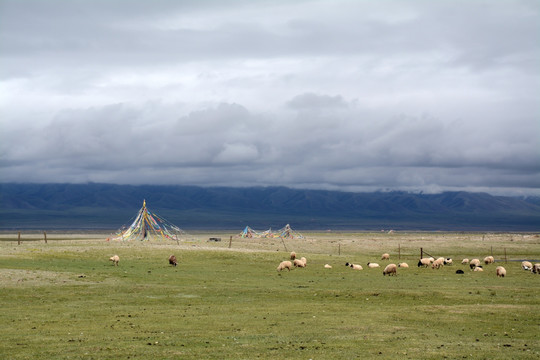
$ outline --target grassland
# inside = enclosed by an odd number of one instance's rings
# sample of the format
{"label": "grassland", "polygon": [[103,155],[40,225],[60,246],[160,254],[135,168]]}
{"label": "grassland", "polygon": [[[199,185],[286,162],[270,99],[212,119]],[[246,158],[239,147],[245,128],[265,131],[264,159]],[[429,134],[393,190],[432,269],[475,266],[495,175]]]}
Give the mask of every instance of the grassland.
{"label": "grassland", "polygon": [[[540,260],[540,238],[533,234],[425,233],[307,233],[304,240],[256,239],[230,239],[232,232],[196,233],[198,239],[176,243],[122,243],[105,241],[107,234],[49,234],[46,245],[41,234],[23,235],[23,242],[18,246],[16,234],[0,234],[0,325],[0,359],[354,359],[536,359],[540,357],[540,276],[521,270],[519,259]],[[436,270],[415,267],[421,249],[435,256],[447,256],[459,260],[457,264]],[[389,263],[378,259],[383,251],[391,254],[391,262],[406,261],[411,269],[399,269],[396,277],[382,276],[382,269],[367,270],[367,262]],[[308,268],[276,273],[277,264],[292,250],[308,258]],[[498,263],[486,266],[483,273],[473,273],[459,263],[462,258],[484,257],[493,253]],[[495,266],[502,264],[508,271],[506,279],[495,277]],[[344,266],[346,261],[364,265],[364,271],[355,271]],[[174,252],[180,264],[175,268],[168,265],[167,257]],[[121,256],[120,266],[114,267],[107,259],[114,254]],[[222,237],[222,242],[207,242],[208,237]],[[465,275],[455,275],[457,269],[465,269]],[[327,262],[333,269],[323,268]]]}

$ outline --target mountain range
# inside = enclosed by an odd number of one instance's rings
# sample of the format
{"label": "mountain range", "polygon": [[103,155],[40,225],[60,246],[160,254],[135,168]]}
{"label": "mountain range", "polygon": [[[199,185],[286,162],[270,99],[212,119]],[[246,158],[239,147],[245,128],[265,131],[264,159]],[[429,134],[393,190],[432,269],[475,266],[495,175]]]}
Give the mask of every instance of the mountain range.
{"label": "mountain range", "polygon": [[451,192],[431,194],[400,192],[383,192],[361,193],[319,190],[306,190],[281,187],[253,187],[249,188],[145,185],[137,186],[92,183],[84,184],[29,184],[5,183],[0,185],[0,229],[116,229],[129,223],[145,200],[149,209],[185,229],[241,229],[247,225],[256,229],[279,228],[289,222],[294,229],[338,229],[375,230],[386,229],[472,231],[540,231],[540,197],[520,197],[496,196],[485,193]]}

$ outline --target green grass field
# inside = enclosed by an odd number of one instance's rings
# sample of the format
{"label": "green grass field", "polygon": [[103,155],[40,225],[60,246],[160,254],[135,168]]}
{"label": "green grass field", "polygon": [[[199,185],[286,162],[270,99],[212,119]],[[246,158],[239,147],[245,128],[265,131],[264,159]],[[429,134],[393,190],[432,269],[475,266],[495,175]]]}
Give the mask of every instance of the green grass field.
{"label": "green grass field", "polygon": [[[233,239],[229,250],[230,233],[196,233],[200,240],[176,243],[122,243],[105,241],[106,235],[49,234],[47,245],[38,234],[23,236],[23,242],[18,246],[16,234],[1,234],[0,239],[0,325],[0,359],[258,359],[536,359],[540,358],[540,276],[520,269],[520,259],[540,259],[540,238],[533,234],[402,233],[307,233],[305,240],[258,239]],[[435,256],[453,257],[456,264],[435,270],[416,267],[421,248]],[[286,260],[291,249],[308,259],[308,268],[279,273],[275,269],[281,260]],[[482,258],[492,253],[498,261],[481,272],[472,272],[460,263],[462,258]],[[407,261],[410,269],[399,269],[396,277],[382,276],[382,269],[367,269],[366,262],[378,262],[382,265]],[[507,278],[496,278],[496,265],[506,266]],[[344,266],[346,261],[364,265],[364,271],[356,271]],[[177,268],[168,265],[167,257],[174,253],[180,262]],[[120,255],[120,266],[114,267],[107,259],[114,254]],[[383,252],[391,253],[391,261],[379,261]],[[208,237],[221,236],[222,242],[207,242]],[[457,269],[466,270],[464,275],[454,274]],[[334,268],[324,269],[327,262]]]}

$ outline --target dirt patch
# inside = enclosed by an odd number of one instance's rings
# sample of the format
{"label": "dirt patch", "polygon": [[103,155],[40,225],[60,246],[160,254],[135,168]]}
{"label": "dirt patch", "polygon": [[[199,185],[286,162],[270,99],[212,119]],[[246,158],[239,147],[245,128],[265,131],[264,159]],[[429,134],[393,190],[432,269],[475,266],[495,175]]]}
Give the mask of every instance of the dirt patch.
{"label": "dirt patch", "polygon": [[87,282],[82,281],[86,276],[83,274],[76,274],[48,271],[12,269],[0,269],[0,286],[3,287],[37,286],[44,286],[53,284],[60,285],[87,284]]}

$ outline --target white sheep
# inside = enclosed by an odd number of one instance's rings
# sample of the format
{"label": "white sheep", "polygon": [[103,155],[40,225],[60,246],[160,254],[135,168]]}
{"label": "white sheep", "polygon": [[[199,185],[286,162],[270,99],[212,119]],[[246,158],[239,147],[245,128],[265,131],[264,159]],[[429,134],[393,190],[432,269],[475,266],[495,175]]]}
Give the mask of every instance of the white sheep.
{"label": "white sheep", "polygon": [[296,254],[294,251],[290,253],[290,260],[295,260],[296,258]]}
{"label": "white sheep", "polygon": [[327,264],[326,265],[325,263],[324,268],[330,269],[333,267],[331,265]]}
{"label": "white sheep", "polygon": [[453,265],[453,260],[450,258],[446,258],[444,261],[444,265]]}
{"label": "white sheep", "polygon": [[473,271],[478,272],[483,272],[483,270],[482,266],[475,266]]}
{"label": "white sheep", "polygon": [[492,256],[488,256],[484,258],[484,262],[486,265],[491,264],[494,262],[494,257]]}
{"label": "white sheep", "polygon": [[113,256],[108,260],[112,261],[113,266],[118,266],[119,262],[119,260],[120,260],[118,255],[115,255]]}
{"label": "white sheep", "polygon": [[350,267],[355,270],[363,270],[363,267],[361,265],[357,264],[350,264]]}
{"label": "white sheep", "polygon": [[504,267],[500,266],[499,265],[496,269],[496,273],[497,277],[505,277],[506,275],[506,269]]}
{"label": "white sheep", "polygon": [[394,264],[388,264],[383,271],[383,275],[389,274],[390,275],[397,275],[397,266]]}
{"label": "white sheep", "polygon": [[390,256],[388,253],[384,253],[383,255],[382,253],[381,260],[389,260]]}
{"label": "white sheep", "polygon": [[428,267],[431,263],[430,259],[428,258],[421,258],[418,263],[418,267]]}
{"label": "white sheep", "polygon": [[303,268],[307,266],[306,265],[301,259],[295,259],[293,262],[294,267],[299,267]]}
{"label": "white sheep", "polygon": [[369,262],[367,264],[369,268],[378,268],[381,266],[377,263],[373,263]]}
{"label": "white sheep", "polygon": [[430,262],[433,263],[435,260],[433,257],[429,257]]}
{"label": "white sheep", "polygon": [[534,264],[531,270],[531,272],[536,274],[540,274],[540,263],[536,263],[538,264]]}
{"label": "white sheep", "polygon": [[403,262],[404,263],[400,263],[399,262],[398,267],[403,268],[409,268],[409,265],[407,263]]}
{"label": "white sheep", "polygon": [[291,270],[293,265],[292,265],[291,261],[282,261],[277,268],[277,271],[281,271],[285,269]]}
{"label": "white sheep", "polygon": [[299,260],[303,261],[304,265],[307,266],[307,259],[304,257],[303,257]]}
{"label": "white sheep", "polygon": [[444,260],[446,260],[442,257],[441,257],[432,262],[432,269],[438,269],[444,266]]}
{"label": "white sheep", "polygon": [[521,264],[522,269],[525,270],[532,270],[533,265],[532,264],[531,262],[527,261],[523,261]]}
{"label": "white sheep", "polygon": [[473,269],[478,266],[480,265],[480,260],[476,258],[474,259],[472,259],[469,263],[471,269]]}
{"label": "white sheep", "polygon": [[469,259],[467,258],[466,258],[462,260],[461,264],[468,264],[469,263]]}

